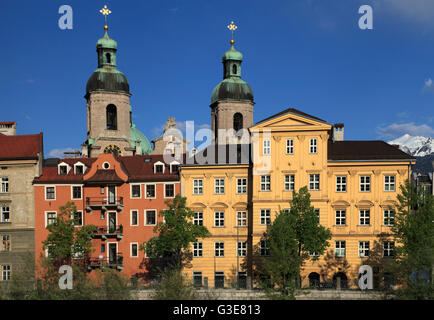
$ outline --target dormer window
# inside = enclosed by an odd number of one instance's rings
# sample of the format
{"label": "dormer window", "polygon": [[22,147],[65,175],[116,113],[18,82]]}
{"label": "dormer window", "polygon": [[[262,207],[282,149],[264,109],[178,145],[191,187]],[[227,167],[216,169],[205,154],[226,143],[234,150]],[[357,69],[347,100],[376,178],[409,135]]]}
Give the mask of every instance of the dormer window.
{"label": "dormer window", "polygon": [[179,163],[176,161],[175,161],[171,163],[170,166],[170,172],[173,173],[178,173],[179,169]]}
{"label": "dormer window", "polygon": [[85,165],[80,162],[79,162],[75,164],[74,165],[74,173],[77,174],[81,175],[84,174],[85,169]]}
{"label": "dormer window", "polygon": [[164,163],[163,163],[159,161],[154,164],[154,173],[157,174],[163,174],[164,172]]}
{"label": "dormer window", "polygon": [[68,171],[72,168],[69,165],[65,163],[62,163],[58,165],[58,174],[61,175],[66,175],[70,172]]}

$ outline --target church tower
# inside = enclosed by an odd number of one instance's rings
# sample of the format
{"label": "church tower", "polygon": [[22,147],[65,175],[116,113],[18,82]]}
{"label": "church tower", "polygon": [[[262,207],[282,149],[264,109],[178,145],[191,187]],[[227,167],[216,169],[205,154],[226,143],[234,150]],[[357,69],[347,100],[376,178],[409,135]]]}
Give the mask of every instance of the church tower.
{"label": "church tower", "polygon": [[[102,153],[112,153],[116,156],[128,156],[138,154],[152,153],[152,148],[146,137],[136,129],[132,121],[132,109],[130,105],[130,97],[129,84],[125,75],[117,69],[117,42],[108,36],[108,25],[104,25],[105,35],[97,41],[96,49],[98,57],[98,67],[90,77],[87,83],[85,98],[87,102],[87,140],[82,146],[82,155],[86,157],[96,157]],[[111,12],[105,7],[100,11],[106,17]]]}
{"label": "church tower", "polygon": [[[222,56],[223,68],[223,80],[214,89],[212,93],[210,106],[211,110],[211,116],[212,128],[216,143],[219,143],[219,129],[229,130],[233,129],[238,137],[242,134],[242,129],[246,129],[253,125],[253,114],[254,98],[252,89],[246,82],[241,79],[241,65],[243,57],[242,53],[236,50],[234,46],[234,40],[230,40],[231,48]],[[238,28],[232,23],[227,27],[232,31]]]}

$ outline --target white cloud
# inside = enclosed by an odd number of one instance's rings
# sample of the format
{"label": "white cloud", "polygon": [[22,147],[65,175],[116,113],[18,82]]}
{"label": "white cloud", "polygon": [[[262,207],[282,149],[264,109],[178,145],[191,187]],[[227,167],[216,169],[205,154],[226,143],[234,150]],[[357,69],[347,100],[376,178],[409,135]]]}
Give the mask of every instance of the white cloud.
{"label": "white cloud", "polygon": [[422,136],[429,137],[434,136],[434,129],[429,126],[430,125],[425,124],[417,125],[413,122],[408,123],[394,123],[390,125],[381,127],[381,126],[377,127],[377,133],[383,138],[387,139],[391,139],[399,137],[405,134],[408,134],[412,136]]}
{"label": "white cloud", "polygon": [[425,80],[424,84],[423,91],[427,92],[431,92],[434,93],[434,84],[432,79],[430,78],[429,78]]}
{"label": "white cloud", "polygon": [[55,149],[51,150],[48,154],[49,157],[58,158],[63,158],[64,156],[64,152],[72,152],[76,151],[76,149],[70,148],[65,148],[63,149]]}
{"label": "white cloud", "polygon": [[434,1],[430,0],[374,0],[374,20],[375,18],[375,9],[383,10],[399,18],[416,23],[428,23],[432,24],[434,17]]}

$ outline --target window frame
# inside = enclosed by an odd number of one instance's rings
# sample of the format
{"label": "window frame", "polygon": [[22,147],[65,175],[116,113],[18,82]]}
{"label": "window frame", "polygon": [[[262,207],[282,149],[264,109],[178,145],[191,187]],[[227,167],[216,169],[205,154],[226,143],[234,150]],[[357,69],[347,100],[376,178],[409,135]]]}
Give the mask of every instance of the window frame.
{"label": "window frame", "polygon": [[[247,257],[247,241],[237,241],[237,245],[236,256],[239,257]],[[241,249],[240,247],[241,244]],[[241,255],[240,253],[241,251]]]}
{"label": "window frame", "polygon": [[309,145],[309,154],[317,154],[318,152],[318,139],[316,138],[310,138]]}
{"label": "window frame", "polygon": [[[193,195],[203,195],[203,179],[201,178],[197,178],[193,179]],[[200,185],[196,185],[196,182],[200,182]]]}
{"label": "window frame", "polygon": [[195,241],[197,242],[193,242],[193,258],[199,258],[203,257],[203,242]]}
{"label": "window frame", "polygon": [[[312,173],[314,174],[309,174],[309,191],[320,191],[320,174],[318,173]],[[313,184],[313,189],[312,187]],[[317,186],[318,188],[315,187]],[[316,178],[317,176],[317,180]]]}
{"label": "window frame", "polygon": [[[145,193],[145,199],[156,199],[157,195],[157,191],[156,184],[154,183],[147,183],[146,182],[144,191]],[[152,196],[148,196],[148,186],[153,186],[154,191],[154,195]]]}
{"label": "window frame", "polygon": [[[395,192],[396,190],[396,175],[391,174],[389,175],[384,175],[383,184],[383,191],[386,192]],[[392,189],[386,190],[386,186],[390,187],[393,186],[393,191]],[[390,178],[393,177],[393,182],[390,182]],[[388,177],[389,179],[389,181],[385,181],[387,180]]]}
{"label": "window frame", "polygon": [[[395,211],[392,209],[383,209],[383,225],[388,227],[393,226],[394,226],[395,222]],[[386,219],[388,219],[389,223],[386,224]],[[388,215],[386,218],[386,211]],[[389,222],[392,221],[392,223]]]}
{"label": "window frame", "polygon": [[[214,242],[214,257],[224,257],[224,242],[220,241],[218,242]],[[219,245],[219,248],[216,247]],[[221,244],[221,248],[220,246]]]}
{"label": "window frame", "polygon": [[[45,200],[48,201],[56,200],[56,186],[44,186],[45,192]],[[53,188],[53,190],[54,198],[48,198],[47,195],[48,195],[47,190],[49,188]]]}
{"label": "window frame", "polygon": [[[81,185],[71,185],[71,200],[82,200],[83,196],[83,189]],[[80,188],[80,197],[74,197],[74,189],[76,188]]]}
{"label": "window frame", "polygon": [[[164,198],[169,198],[167,199],[174,198],[175,198],[176,193],[175,190],[175,183],[165,183],[164,186]],[[167,196],[167,188],[168,186],[172,186],[173,188],[173,195],[171,196]]]}
{"label": "window frame", "polygon": [[263,142],[263,153],[264,157],[266,155],[268,155],[266,156],[271,155],[271,139],[264,139]]}
{"label": "window frame", "polygon": [[[387,240],[388,241],[383,241],[383,257],[386,258],[391,258],[395,257],[395,251],[394,253],[395,247],[395,243],[396,242]],[[388,248],[385,247],[386,243],[388,244]],[[387,249],[388,255],[385,255],[386,251]]]}
{"label": "window frame", "polygon": [[[237,178],[237,190],[236,194],[246,194],[247,192],[247,178]],[[240,192],[240,188],[241,190],[243,192]],[[241,180],[241,184],[240,182]]]}
{"label": "window frame", "polygon": [[[294,139],[286,139],[286,150],[285,150],[287,155],[293,155],[294,153]],[[289,143],[290,142],[292,143]]]}
{"label": "window frame", "polygon": [[214,211],[214,223],[213,227],[218,228],[224,228],[225,226],[225,212],[223,211]]}
{"label": "window frame", "polygon": [[[284,191],[294,191],[295,189],[295,174],[288,174],[284,175]],[[289,178],[289,179],[286,178],[290,177]],[[291,179],[292,177],[292,181]],[[287,181],[288,180],[290,181]]]}
{"label": "window frame", "polygon": [[[141,198],[142,191],[141,184],[133,183],[135,184],[130,184],[130,199],[141,199]],[[134,196],[133,189],[135,187],[137,187],[138,185],[139,191],[139,192],[138,196]]]}
{"label": "window frame", "polygon": [[[225,194],[225,179],[223,178],[214,178],[214,194],[217,195],[221,195]],[[223,184],[219,184],[222,182],[223,180]]]}
{"label": "window frame", "polygon": [[[236,211],[236,226],[239,227],[246,227],[248,226],[247,219],[247,211],[243,210],[245,211],[240,210],[242,211]],[[244,220],[245,224],[242,223]],[[240,216],[241,213],[241,218]]]}
{"label": "window frame", "polygon": [[[348,225],[346,223],[346,209],[335,209],[335,226],[344,226]],[[340,222],[338,225],[338,219],[340,219],[339,222]],[[345,223],[342,223],[342,219],[343,221]],[[339,215],[338,217],[338,213],[339,211]],[[342,213],[344,214],[342,217]]]}
{"label": "window frame", "polygon": [[[0,252],[11,252],[12,250],[12,246],[11,235],[9,234],[2,233],[1,235],[0,233],[1,248],[8,248],[6,249],[0,250]],[[7,240],[5,240],[5,237],[7,237]]]}
{"label": "window frame", "polygon": [[[157,225],[157,210],[155,209],[145,209],[144,212],[144,226],[153,226]],[[154,214],[154,218],[155,220],[153,224],[148,223],[148,217],[147,213],[149,212],[153,212]]]}
{"label": "window frame", "polygon": [[[337,174],[336,179],[336,187],[335,189],[337,193],[343,193],[347,192],[347,177],[346,175],[338,176]],[[342,182],[342,179],[344,179],[344,182]],[[340,187],[340,191],[339,189]],[[338,181],[339,180],[341,181]]]}
{"label": "window frame", "polygon": [[[140,222],[139,214],[139,210],[137,209],[130,209],[130,226],[136,227],[134,226],[139,226],[139,220]],[[134,211],[136,214],[136,224],[133,224],[133,215]]]}
{"label": "window frame", "polygon": [[[263,192],[267,192],[271,191],[271,175],[261,175],[260,178],[260,191]],[[267,180],[268,177],[268,182]],[[268,190],[267,188],[268,185]],[[266,179],[263,179],[264,178]]]}
{"label": "window frame", "polygon": [[[371,224],[371,220],[370,209],[359,209],[359,226],[370,226]],[[363,215],[362,213],[363,211]],[[362,222],[363,220],[363,224]],[[367,222],[369,223],[366,223]]]}
{"label": "window frame", "polygon": [[57,217],[57,211],[55,211],[49,210],[51,211],[46,211],[44,212],[45,218],[45,228],[49,227],[47,226],[49,225],[53,223],[51,223],[49,224],[48,221],[48,214],[53,213],[54,213],[54,219],[53,217],[54,221]]}
{"label": "window frame", "polygon": [[[360,175],[359,178],[359,192],[371,192],[371,181],[372,183],[371,176],[369,175]],[[366,189],[366,186],[368,186],[369,190],[361,190],[363,185],[365,189]],[[366,182],[366,178],[368,178],[369,182]],[[364,182],[362,182],[362,178],[364,178]]]}
{"label": "window frame", "polygon": [[[342,258],[346,257],[346,241],[344,240],[335,240],[335,257],[340,258]],[[343,251],[343,255],[338,255],[338,252],[342,253]],[[339,247],[338,247],[337,243],[338,244],[339,242]],[[343,243],[343,248],[342,246]]]}
{"label": "window frame", "polygon": [[[139,258],[139,249],[138,242],[130,242],[130,258]],[[137,246],[136,247],[136,255],[133,255],[133,245]]]}
{"label": "window frame", "polygon": [[0,178],[1,182],[0,189],[0,193],[2,194],[6,194],[10,193],[10,190],[9,177],[6,177],[4,176]]}
{"label": "window frame", "polygon": [[[359,241],[359,257],[362,258],[368,258],[370,253],[370,241]],[[367,243],[367,248],[366,246]],[[367,250],[367,255],[366,253]]]}
{"label": "window frame", "polygon": [[[7,203],[2,203],[0,209],[0,223],[10,223],[12,222],[11,215],[11,206]],[[8,219],[4,219],[4,215],[6,211],[8,215]],[[9,210],[4,210],[4,208],[6,208]]]}
{"label": "window frame", "polygon": [[260,209],[260,225],[265,226],[271,225],[271,209]]}

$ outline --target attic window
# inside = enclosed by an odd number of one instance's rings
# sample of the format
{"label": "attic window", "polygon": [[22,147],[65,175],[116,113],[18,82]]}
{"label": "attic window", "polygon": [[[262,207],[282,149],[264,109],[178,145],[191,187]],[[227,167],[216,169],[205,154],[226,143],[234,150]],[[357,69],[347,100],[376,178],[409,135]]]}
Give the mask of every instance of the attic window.
{"label": "attic window", "polygon": [[158,164],[159,165],[155,165],[155,173],[163,173],[164,171],[164,165]]}
{"label": "attic window", "polygon": [[148,163],[152,160],[149,158],[145,158],[144,161],[146,163]]}
{"label": "attic window", "polygon": [[84,173],[84,169],[83,165],[78,165],[76,166],[75,167],[75,174],[82,174]]}
{"label": "attic window", "polygon": [[170,172],[173,173],[178,173],[179,169],[179,163],[177,161],[173,161],[170,165]]}
{"label": "attic window", "polygon": [[67,166],[66,165],[62,165],[60,166],[59,167],[59,175],[66,175],[68,170]]}
{"label": "attic window", "polygon": [[103,168],[107,170],[108,169],[110,168],[110,164],[108,162],[104,162],[102,166],[103,166]]}

